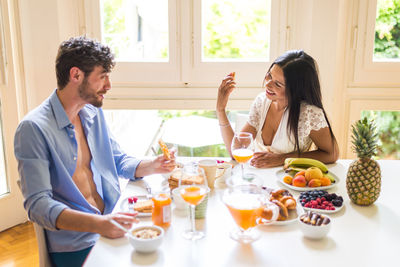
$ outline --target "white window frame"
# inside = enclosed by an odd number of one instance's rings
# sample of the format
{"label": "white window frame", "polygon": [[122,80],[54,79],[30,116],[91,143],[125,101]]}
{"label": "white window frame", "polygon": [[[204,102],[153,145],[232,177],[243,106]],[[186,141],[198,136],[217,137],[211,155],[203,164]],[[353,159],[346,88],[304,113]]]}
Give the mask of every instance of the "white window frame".
{"label": "white window frame", "polygon": [[21,78],[18,59],[18,42],[17,27],[18,16],[14,11],[16,10],[14,1],[0,0],[0,18],[2,26],[0,30],[2,35],[0,43],[0,52],[2,56],[0,58],[2,71],[0,83],[1,106],[0,104],[2,125],[1,129],[3,140],[0,140],[3,144],[5,167],[5,173],[9,192],[0,196],[0,213],[5,214],[0,221],[0,231],[26,221],[26,213],[22,205],[23,199],[19,188],[17,184],[18,176],[18,168],[14,153],[14,136],[18,122],[20,90],[20,78]]}
{"label": "white window frame", "polygon": [[[113,70],[112,75],[113,84],[117,86],[125,86],[127,85],[134,86],[138,84],[159,83],[160,80],[164,83],[172,83],[178,81],[180,75],[179,70],[180,54],[178,53],[179,49],[179,44],[177,39],[179,35],[177,8],[177,0],[168,0],[169,39],[169,62],[118,62]],[[86,31],[89,36],[101,40],[101,13],[100,0],[89,0],[85,2]]]}
{"label": "white window frame", "polygon": [[[194,88],[194,99],[198,96],[215,97],[215,88],[226,74],[235,70],[237,74],[237,82],[244,88],[261,88],[262,79],[269,65],[285,48],[287,5],[287,0],[279,1],[271,0],[270,60],[266,62],[201,62],[201,0],[168,0],[169,12],[169,63],[159,62],[118,62],[112,74],[113,87],[117,89],[110,94],[115,98],[121,98],[132,96],[148,97],[155,94],[161,99],[165,99],[165,95],[178,95],[182,94],[182,88],[186,89],[190,87]],[[101,39],[100,0],[86,0],[85,5],[86,22],[85,27],[89,36]],[[159,92],[150,89],[159,87],[168,88]],[[211,86],[213,90],[202,90]]]}
{"label": "white window frame", "polygon": [[353,38],[352,46],[354,55],[354,72],[350,84],[354,86],[378,86],[397,87],[400,82],[400,77],[398,74],[400,71],[400,61],[395,62],[385,61],[386,62],[373,61],[374,40],[375,34],[375,26],[376,16],[377,0],[369,0],[367,1],[358,1],[353,8],[356,20],[352,28]]}

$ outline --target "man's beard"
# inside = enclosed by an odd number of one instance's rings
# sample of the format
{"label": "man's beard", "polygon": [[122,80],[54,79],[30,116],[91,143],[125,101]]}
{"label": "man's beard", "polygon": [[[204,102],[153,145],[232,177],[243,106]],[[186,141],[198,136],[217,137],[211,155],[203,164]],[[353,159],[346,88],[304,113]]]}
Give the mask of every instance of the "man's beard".
{"label": "man's beard", "polygon": [[97,94],[90,92],[90,89],[88,83],[87,77],[85,77],[82,83],[78,88],[79,95],[82,99],[86,101],[92,105],[96,107],[100,107],[104,104],[103,103],[102,99],[99,100]]}

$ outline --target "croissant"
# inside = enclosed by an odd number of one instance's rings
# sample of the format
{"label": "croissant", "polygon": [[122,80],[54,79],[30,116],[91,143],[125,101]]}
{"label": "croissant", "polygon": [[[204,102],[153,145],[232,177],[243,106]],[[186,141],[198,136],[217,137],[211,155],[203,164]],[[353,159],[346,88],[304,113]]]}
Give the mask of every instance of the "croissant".
{"label": "croissant", "polygon": [[291,195],[290,194],[286,189],[280,189],[273,191],[271,194],[271,198],[279,200],[279,199],[285,195],[289,195],[287,194]]}
{"label": "croissant", "polygon": [[287,219],[289,215],[288,212],[287,208],[279,201],[277,200],[272,200],[272,204],[273,203],[279,207],[279,215],[277,220],[279,221],[283,221]]}
{"label": "croissant", "polygon": [[280,202],[288,209],[295,209],[296,207],[296,201],[293,197],[288,190],[284,189],[280,189],[272,192],[271,195],[270,200],[276,200]]}
{"label": "croissant", "polygon": [[296,200],[291,196],[285,196],[281,198],[280,201],[288,210],[291,210],[296,209]]}

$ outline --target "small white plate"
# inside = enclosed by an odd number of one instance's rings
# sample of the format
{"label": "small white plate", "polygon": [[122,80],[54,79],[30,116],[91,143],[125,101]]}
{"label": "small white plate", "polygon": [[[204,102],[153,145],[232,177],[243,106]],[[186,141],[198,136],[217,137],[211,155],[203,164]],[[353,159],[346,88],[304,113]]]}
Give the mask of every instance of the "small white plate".
{"label": "small white plate", "polygon": [[285,172],[286,171],[281,169],[276,172],[277,179],[280,183],[286,187],[296,191],[300,191],[319,190],[326,190],[332,188],[337,185],[340,181],[340,180],[336,175],[331,172],[329,173],[334,177],[335,181],[335,182],[328,186],[312,187],[307,187],[309,186],[303,187],[298,187],[287,184],[283,182],[283,177],[287,175],[289,175]]}
{"label": "small white plate", "polygon": [[[130,197],[127,197],[123,199],[120,204],[120,208],[121,212],[127,212],[129,211],[128,202],[128,198]],[[137,216],[138,217],[148,217],[152,215],[152,213],[151,212],[147,213],[143,213],[139,212]],[[145,197],[138,196],[138,202],[147,200],[147,198]]]}
{"label": "small white plate", "polygon": [[343,201],[342,206],[338,207],[334,206],[335,208],[335,210],[327,210],[321,209],[307,208],[303,206],[302,207],[300,203],[299,205],[306,211],[311,211],[319,213],[329,214],[338,212],[344,207],[344,203]]}

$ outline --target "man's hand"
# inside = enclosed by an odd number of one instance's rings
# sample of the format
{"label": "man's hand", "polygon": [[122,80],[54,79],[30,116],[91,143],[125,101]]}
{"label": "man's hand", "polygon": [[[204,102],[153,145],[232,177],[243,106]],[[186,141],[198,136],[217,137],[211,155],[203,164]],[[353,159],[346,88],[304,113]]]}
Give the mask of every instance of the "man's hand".
{"label": "man's hand", "polygon": [[110,222],[110,219],[113,219],[128,230],[132,227],[133,224],[139,222],[137,218],[136,217],[137,213],[130,213],[118,212],[120,213],[113,214],[103,215],[98,230],[99,234],[105,237],[114,239],[115,238],[119,238],[124,236],[125,232]]}
{"label": "man's hand", "polygon": [[174,170],[176,166],[175,157],[175,152],[176,151],[172,150],[170,152],[170,158],[172,159],[168,160],[164,155],[160,155],[155,158],[151,163],[152,168],[154,169],[156,173],[166,173],[170,172]]}

